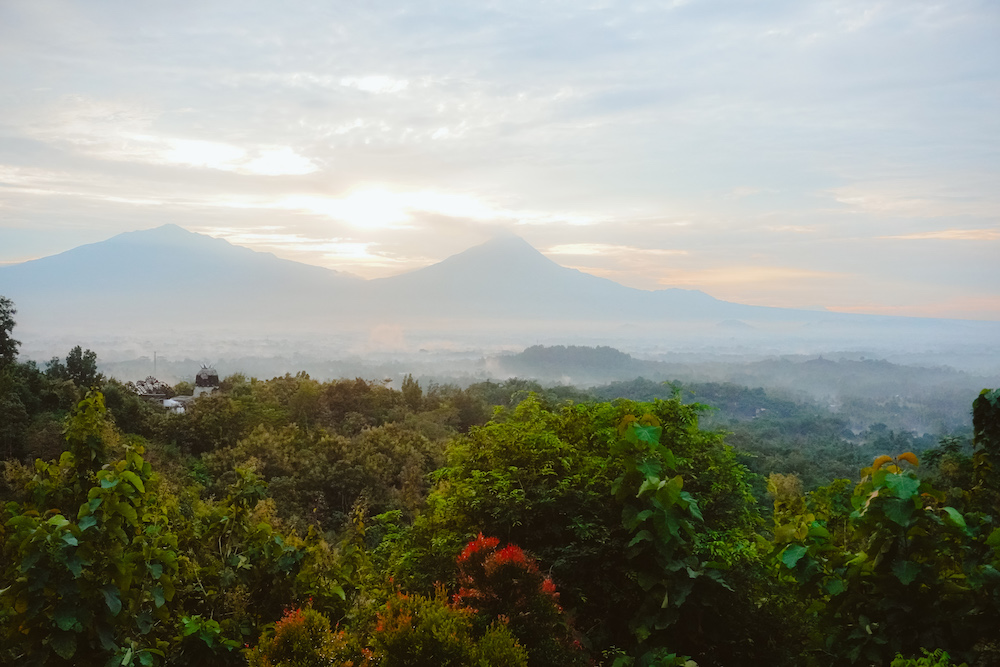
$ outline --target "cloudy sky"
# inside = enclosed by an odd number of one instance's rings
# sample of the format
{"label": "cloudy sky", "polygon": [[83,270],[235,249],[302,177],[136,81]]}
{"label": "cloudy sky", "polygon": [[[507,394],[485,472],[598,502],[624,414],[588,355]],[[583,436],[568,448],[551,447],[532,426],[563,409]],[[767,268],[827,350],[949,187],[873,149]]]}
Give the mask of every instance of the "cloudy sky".
{"label": "cloudy sky", "polygon": [[1000,320],[1000,5],[994,0],[760,0],[644,2],[272,2],[199,0],[190,2],[4,0],[0,5],[0,264],[18,262],[167,222],[285,257],[376,278],[423,266],[511,230],[560,263],[641,288],[696,287],[720,298],[763,305],[830,308],[844,311]]}

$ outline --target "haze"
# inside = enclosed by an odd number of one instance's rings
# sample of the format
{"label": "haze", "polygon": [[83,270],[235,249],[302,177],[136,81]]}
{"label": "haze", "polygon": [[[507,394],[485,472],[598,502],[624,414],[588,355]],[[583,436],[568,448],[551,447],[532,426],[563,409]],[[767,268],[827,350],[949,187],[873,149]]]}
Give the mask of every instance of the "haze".
{"label": "haze", "polygon": [[262,3],[258,2],[92,3],[11,0],[0,6],[0,262],[12,265],[129,231],[171,223],[280,256],[375,279],[426,266],[511,229],[558,263],[642,289],[691,288],[738,303],[865,313],[1000,320],[1000,292],[993,274],[1000,247],[1000,39],[1000,6],[990,2],[676,2],[621,5],[614,3]]}

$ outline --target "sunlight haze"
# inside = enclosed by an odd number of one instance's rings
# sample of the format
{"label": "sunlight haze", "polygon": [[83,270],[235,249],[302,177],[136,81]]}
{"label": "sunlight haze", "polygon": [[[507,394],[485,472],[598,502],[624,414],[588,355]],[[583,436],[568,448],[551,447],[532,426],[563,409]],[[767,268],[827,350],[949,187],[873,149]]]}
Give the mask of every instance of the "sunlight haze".
{"label": "sunlight haze", "polygon": [[640,289],[697,288],[717,298],[747,304],[889,315],[1000,320],[1000,295],[995,278],[1000,238],[1000,6],[989,2],[835,2],[455,3],[180,2],[167,4],[9,0],[0,11],[0,266],[47,256],[124,232],[172,224],[277,256],[374,279],[424,267],[510,231],[560,264]]}

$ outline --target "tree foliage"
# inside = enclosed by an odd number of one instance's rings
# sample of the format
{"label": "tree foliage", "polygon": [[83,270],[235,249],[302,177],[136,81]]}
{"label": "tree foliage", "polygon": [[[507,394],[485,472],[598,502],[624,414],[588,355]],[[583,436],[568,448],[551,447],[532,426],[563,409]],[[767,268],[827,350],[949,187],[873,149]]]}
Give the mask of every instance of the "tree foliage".
{"label": "tree foliage", "polygon": [[18,312],[9,298],[0,295],[0,369],[12,363],[16,360],[20,342],[13,338],[12,332],[16,323],[13,316]]}
{"label": "tree foliage", "polygon": [[[0,479],[0,664],[149,665],[608,665],[612,667],[700,664],[750,665],[997,664],[1000,652],[995,633],[1000,607],[1000,491],[993,470],[1000,446],[999,392],[986,390],[973,402],[973,433],[947,437],[920,458],[903,448],[922,441],[885,425],[850,434],[846,421],[751,390],[707,384],[703,393],[738,420],[728,433],[704,429],[704,409],[675,388],[638,383],[623,390],[659,392],[656,399],[595,401],[573,389],[543,389],[529,380],[422,386],[408,375],[399,390],[361,379],[320,382],[303,373],[263,381],[236,374],[223,380],[221,391],[192,400],[183,414],[169,413],[98,374],[92,353],[77,347],[43,373],[34,363],[13,361],[0,370],[0,442],[6,459]],[[765,523],[758,501],[766,491],[773,502]]]}

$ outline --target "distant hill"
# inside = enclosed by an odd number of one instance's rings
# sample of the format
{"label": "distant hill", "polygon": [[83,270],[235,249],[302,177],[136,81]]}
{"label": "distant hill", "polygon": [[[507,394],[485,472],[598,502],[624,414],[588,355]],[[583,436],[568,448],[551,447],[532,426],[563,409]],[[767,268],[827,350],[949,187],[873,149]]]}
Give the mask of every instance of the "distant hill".
{"label": "distant hill", "polygon": [[497,359],[497,373],[502,376],[529,378],[552,382],[559,381],[585,386],[625,378],[633,378],[661,366],[659,362],[639,361],[628,354],[607,346],[550,346],[534,345],[517,354],[502,356]]}
{"label": "distant hill", "polygon": [[39,325],[77,325],[98,324],[143,328],[145,324],[164,327],[253,323],[281,318],[308,319],[311,307],[357,287],[364,281],[352,275],[278,258],[169,224],[154,229],[124,233],[102,242],[81,246],[60,254],[0,268],[0,291],[16,302],[20,319]]}
{"label": "distant hill", "polygon": [[652,292],[630,288],[610,280],[558,265],[518,236],[498,238],[460,253],[431,266],[388,278],[371,281],[372,294],[381,302],[393,302],[397,311],[409,315],[452,317],[458,314],[468,317],[493,318],[595,320],[618,318],[635,319],[663,319],[664,312],[644,312],[661,302],[666,294],[676,306],[686,308],[711,308],[720,302],[701,291],[676,289]]}
{"label": "distant hill", "polygon": [[384,279],[366,281],[349,274],[286,260],[167,224],[154,229],[126,233],[53,256],[0,268],[0,293],[16,301],[19,326],[38,331],[96,331],[121,333],[225,330],[244,337],[294,331],[328,335],[353,329],[364,333],[379,325],[451,335],[467,330],[495,341],[516,342],[518,334],[543,332],[567,341],[623,338],[678,341],[682,335],[700,345],[713,341],[747,346],[772,344],[783,336],[790,346],[799,341],[832,341],[841,349],[879,337],[890,346],[900,341],[937,348],[961,344],[974,348],[981,340],[1000,340],[1000,323],[893,318],[754,306],[724,302],[697,290],[669,289],[651,291],[635,289],[555,263],[515,235],[497,238],[427,267]]}

